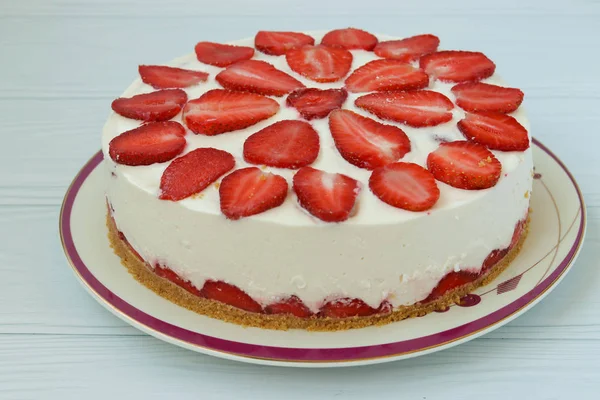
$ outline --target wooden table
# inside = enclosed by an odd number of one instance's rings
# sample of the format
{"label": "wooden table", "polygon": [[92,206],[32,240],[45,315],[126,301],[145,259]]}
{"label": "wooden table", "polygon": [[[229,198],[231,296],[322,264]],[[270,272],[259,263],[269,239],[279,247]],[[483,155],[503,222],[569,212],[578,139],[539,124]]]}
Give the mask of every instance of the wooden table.
{"label": "wooden table", "polygon": [[[600,3],[593,1],[439,1],[235,0],[213,1],[154,0],[104,1],[1,0],[0,9],[0,161],[0,399],[45,398],[302,399],[330,398],[351,399],[596,399],[600,398],[600,59],[597,43],[600,36]],[[505,81],[524,90],[533,134],[559,155],[578,179],[587,201],[589,220],[587,240],[572,272],[541,304],[505,327],[467,344],[420,358],[364,368],[309,370],[262,367],[221,360],[187,351],[146,336],[105,311],[78,284],[66,264],[58,236],[58,214],[63,195],[74,174],[100,146],[100,132],[113,100],[134,78],[139,63],[163,63],[190,51],[198,40],[225,41],[251,36],[259,29],[283,30],[324,29],[354,25],[375,32],[400,36],[429,32],[439,35],[445,48],[481,49],[495,61]]]}

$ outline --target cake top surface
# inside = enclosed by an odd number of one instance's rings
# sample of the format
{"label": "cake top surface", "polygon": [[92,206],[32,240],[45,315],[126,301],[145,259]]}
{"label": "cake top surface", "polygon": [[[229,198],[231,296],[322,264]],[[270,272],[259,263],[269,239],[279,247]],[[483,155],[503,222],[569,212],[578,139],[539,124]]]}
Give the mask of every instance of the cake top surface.
{"label": "cake top surface", "polygon": [[[284,178],[290,190],[283,190],[281,180],[268,179],[270,197],[259,205],[254,204],[255,215],[244,217],[267,222],[302,226],[320,224],[328,220],[319,215],[319,206],[325,207],[326,194],[305,192],[299,181],[307,182],[311,175],[306,170],[295,179],[299,165],[330,173],[342,174],[352,179],[346,183],[332,175],[319,175],[317,181],[325,187],[341,188],[336,195],[336,207],[344,202],[349,203],[341,220],[346,224],[378,224],[397,223],[453,210],[490,194],[523,163],[529,150],[528,122],[522,107],[508,114],[513,117],[507,124],[515,124],[523,128],[527,146],[516,151],[491,150],[493,157],[485,156],[486,162],[495,157],[501,165],[501,173],[480,190],[465,190],[452,176],[442,183],[447,169],[438,173],[428,162],[428,156],[446,142],[471,140],[487,143],[486,129],[473,132],[466,128],[460,130],[458,124],[468,113],[457,105],[457,82],[446,82],[429,74],[417,58],[409,62],[382,58],[378,54],[389,55],[388,42],[398,38],[381,35],[374,35],[379,44],[375,52],[361,49],[344,49],[333,44],[325,57],[335,57],[334,68],[306,68],[306,54],[269,55],[257,50],[251,54],[243,52],[245,47],[255,48],[255,37],[229,43],[243,48],[217,49],[218,58],[208,60],[222,65],[230,62],[227,57],[244,58],[226,67],[207,64],[198,60],[207,54],[214,55],[214,50],[206,41],[198,44],[194,53],[173,60],[167,66],[189,70],[184,77],[195,83],[180,89],[169,89],[174,97],[169,100],[179,106],[175,116],[166,115],[162,118],[177,122],[184,128],[170,126],[168,144],[161,143],[162,159],[149,165],[127,165],[112,153],[113,140],[125,132],[139,128],[144,121],[127,116],[119,108],[111,114],[104,128],[102,141],[105,157],[115,160],[114,168],[125,178],[140,189],[166,201],[177,201],[179,205],[199,212],[240,217],[231,190],[227,191],[229,203],[224,205],[225,190],[221,187],[222,179],[233,171],[249,167],[259,167],[264,181],[270,172]],[[374,183],[375,175],[385,182],[382,168],[393,160],[403,163],[413,163],[435,174],[435,185],[439,190],[438,199],[419,176],[416,186],[408,191],[410,205],[415,206],[413,193],[421,193],[421,198],[426,204],[421,209],[391,205],[394,201],[384,200],[389,185],[379,192]],[[260,104],[262,119],[245,127],[249,121],[226,121],[222,124],[194,125],[194,117],[204,105],[196,105],[196,99],[208,97],[212,90],[224,90],[223,85],[237,90],[231,93],[247,102],[244,106]],[[448,107],[438,114],[446,114],[446,121],[425,122],[436,125],[419,127],[388,119],[389,111],[381,110],[382,104],[394,102],[399,95],[403,102],[415,93],[437,103],[432,106],[418,104],[412,108],[439,111],[439,107]],[[305,119],[291,101],[303,94],[302,86],[307,88],[344,90],[328,92],[328,104],[354,113],[334,111],[327,116]],[[182,157],[197,149],[218,149],[232,156],[232,162],[216,153],[198,155],[199,166],[218,161],[218,168],[191,178],[188,170],[175,171],[175,165],[166,171],[176,157]],[[261,77],[253,76],[254,71],[262,72],[265,67],[263,61],[289,77],[275,75],[271,94],[263,97],[256,94],[249,95],[245,84]],[[367,138],[381,149],[376,157],[356,144],[356,140],[348,142],[345,131],[364,127],[369,132],[371,122],[365,122],[354,114],[376,122],[371,132],[380,132],[374,137]],[[268,154],[263,143],[274,143],[280,148],[289,143],[293,163],[284,167],[268,166],[260,163]],[[405,74],[405,90],[374,90],[390,68],[395,74]],[[177,195],[170,196],[166,176],[173,182],[191,184],[201,178],[209,184],[197,193],[177,186]],[[159,91],[139,78],[120,96],[124,98]],[[314,38],[315,43],[335,42],[339,37],[321,32],[309,32],[304,35]],[[505,86],[493,68],[490,76],[471,80],[493,85]],[[244,182],[240,173],[230,179],[228,188],[238,189]],[[145,80],[160,84],[162,79],[172,77],[158,69],[158,78],[146,75]],[[500,148],[507,142],[512,146],[512,137],[499,136]],[[418,115],[410,115],[408,123],[419,126]],[[355,72],[360,67],[377,69],[361,75]],[[455,104],[446,106],[439,93]],[[406,183],[402,182],[399,195],[401,200]],[[493,113],[492,117],[508,118],[502,113]],[[282,49],[261,48],[265,51],[276,52]],[[182,89],[188,98],[178,99]],[[304,122],[298,125],[285,122],[290,120]],[[404,139],[397,129],[381,127],[396,127],[405,134]],[[320,51],[321,46],[315,46],[309,51]],[[294,147],[294,140],[300,140],[301,146]],[[293,40],[308,41],[302,35]],[[336,78],[342,76],[333,82],[317,82]],[[479,125],[484,127],[491,122],[485,120]],[[234,191],[238,197],[247,194]],[[187,99],[188,105],[180,112]],[[227,131],[232,126],[239,129]],[[443,51],[432,55],[444,55]],[[183,161],[174,164],[184,165]]]}

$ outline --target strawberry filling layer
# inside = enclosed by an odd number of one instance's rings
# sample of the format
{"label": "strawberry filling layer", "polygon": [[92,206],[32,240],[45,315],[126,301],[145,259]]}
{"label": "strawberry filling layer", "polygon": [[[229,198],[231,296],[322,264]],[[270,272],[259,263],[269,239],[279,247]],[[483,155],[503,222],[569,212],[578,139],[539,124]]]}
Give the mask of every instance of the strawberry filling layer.
{"label": "strawberry filling layer", "polygon": [[[160,277],[168,280],[196,296],[221,302],[249,312],[268,314],[289,314],[302,318],[316,317],[321,318],[337,318],[364,317],[379,314],[386,314],[393,311],[393,306],[385,299],[376,309],[370,306],[360,299],[354,298],[340,298],[324,301],[318,312],[314,314],[295,294],[263,307],[254,299],[238,287],[221,281],[208,280],[200,290],[189,281],[184,279],[164,265],[156,264],[152,269],[154,273]],[[495,249],[486,257],[479,272],[453,271],[443,277],[429,295],[429,296],[419,303],[425,304],[436,300],[453,290],[456,290],[475,281],[479,278],[489,273],[492,267],[503,260],[506,256],[518,243],[524,232],[527,216],[522,220],[517,222],[509,247],[502,249]],[[135,251],[122,232],[117,231],[119,238],[138,259],[148,265],[139,254]]]}

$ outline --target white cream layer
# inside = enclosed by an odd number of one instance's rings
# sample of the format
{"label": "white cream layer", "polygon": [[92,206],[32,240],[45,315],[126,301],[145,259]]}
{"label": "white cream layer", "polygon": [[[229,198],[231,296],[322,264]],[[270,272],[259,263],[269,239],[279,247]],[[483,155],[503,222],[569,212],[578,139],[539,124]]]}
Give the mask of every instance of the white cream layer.
{"label": "white cream layer", "polygon": [[[425,298],[445,274],[452,270],[466,269],[477,271],[491,250],[508,246],[516,222],[524,216],[529,204],[527,192],[531,190],[532,174],[531,149],[524,152],[493,152],[503,165],[502,175],[497,185],[490,189],[478,191],[460,190],[438,182],[441,194],[439,202],[428,212],[415,213],[394,208],[378,200],[367,187],[370,172],[347,163],[339,154],[330,135],[327,118],[310,121],[320,136],[321,152],[312,167],[348,175],[362,182],[358,213],[346,222],[335,224],[324,223],[303,211],[291,191],[283,205],[262,214],[236,221],[228,221],[220,211],[218,189],[213,184],[200,195],[176,203],[157,199],[160,178],[168,163],[134,167],[115,164],[108,156],[108,144],[112,138],[127,130],[137,127],[140,123],[112,113],[103,130],[102,144],[107,166],[107,196],[114,209],[114,217],[119,229],[145,260],[166,265],[199,288],[209,279],[222,280],[237,286],[265,305],[283,296],[296,294],[315,312],[325,299],[340,297],[361,298],[374,308],[387,298],[394,306],[412,304]],[[300,118],[295,109],[286,107],[284,97],[275,98],[282,105],[279,113],[271,118],[246,129],[211,137],[188,132],[186,152],[201,147],[215,147],[229,152],[236,158],[236,169],[249,166],[242,158],[243,143],[248,136],[277,121]],[[412,149],[401,161],[413,162],[425,166],[426,156],[440,144],[436,139],[465,140],[455,124],[465,115],[461,108],[455,107],[452,121],[430,128],[414,128],[386,121],[382,122],[399,126],[410,137]],[[213,78],[223,69],[199,63],[193,53],[166,65],[210,72],[209,81],[185,90],[191,100],[209,90],[221,87]],[[327,84],[312,82],[291,71],[283,57],[269,56],[256,51],[254,58],[267,61],[304,83],[308,87],[331,88],[343,87],[343,81]],[[353,51],[353,70],[378,57],[371,52]],[[126,97],[155,90],[138,79],[121,96]],[[354,100],[361,95],[350,93],[343,107],[374,119],[378,118],[354,106]],[[451,85],[433,81],[428,90],[440,91],[452,100]],[[266,168],[285,177],[289,184],[295,171],[275,168]],[[529,130],[523,109],[512,114]],[[501,79],[494,76],[483,82],[503,85]],[[247,39],[234,44],[253,46],[253,39]],[[310,34],[318,41],[324,32]],[[182,123],[181,114],[172,119]],[[380,40],[391,39],[379,35]]]}

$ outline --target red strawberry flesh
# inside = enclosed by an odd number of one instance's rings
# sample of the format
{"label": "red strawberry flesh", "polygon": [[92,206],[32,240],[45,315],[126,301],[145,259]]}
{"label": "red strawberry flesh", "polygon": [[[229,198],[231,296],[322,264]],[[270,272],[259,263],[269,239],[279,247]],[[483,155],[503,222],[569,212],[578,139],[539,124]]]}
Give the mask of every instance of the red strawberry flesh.
{"label": "red strawberry flesh", "polygon": [[378,310],[369,306],[363,301],[359,299],[342,298],[340,299],[332,300],[323,305],[320,309],[319,315],[323,317],[334,318],[365,317],[376,314]]}
{"label": "red strawberry flesh", "polygon": [[396,90],[410,90],[421,89],[427,87],[429,83],[429,77],[422,70],[411,65],[397,60],[374,60],[356,69],[345,81],[346,88],[351,92],[391,91]]}
{"label": "red strawberry flesh", "polygon": [[155,122],[149,123],[123,133],[111,140],[109,144],[109,154],[112,160],[119,164],[135,166],[140,165],[147,165],[169,161],[181,153],[184,149],[186,145],[185,130],[179,123],[171,121],[165,121],[163,122]]}
{"label": "red strawberry flesh", "polygon": [[370,33],[356,28],[348,28],[344,29],[339,29],[328,32],[322,39],[321,44],[328,46],[341,47],[350,50],[356,50],[360,49],[370,51],[374,49],[378,42],[378,39]]}
{"label": "red strawberry flesh", "polygon": [[249,312],[260,313],[263,311],[261,306],[247,294],[236,286],[220,281],[215,281],[209,280],[205,282],[200,294],[205,298],[218,301]]}
{"label": "red strawberry flesh", "polygon": [[273,55],[284,55],[287,51],[301,47],[305,45],[314,45],[315,40],[310,36],[303,33],[293,32],[271,31],[259,31],[255,37],[255,47],[260,51],[266,54]]}
{"label": "red strawberry flesh", "polygon": [[280,206],[284,201],[287,195],[288,187],[286,180],[281,176],[266,172],[254,167],[250,167],[235,171],[224,178],[219,185],[220,205],[223,214],[229,219],[235,220],[261,213],[273,208]]}
{"label": "red strawberry flesh", "polygon": [[319,135],[309,123],[303,121],[291,120],[284,120],[275,123],[257,132],[249,137],[244,144],[244,159],[248,162],[253,164],[270,166],[280,168],[286,168],[295,169],[312,164],[318,156],[319,150]]}
{"label": "red strawberry flesh", "polygon": [[440,41],[438,37],[430,34],[423,34],[399,40],[395,40],[380,42],[377,45],[374,49],[375,54],[380,57],[391,59],[395,59],[401,61],[408,62],[416,60],[422,56],[436,51],[439,45]]}
{"label": "red strawberry flesh", "polygon": [[274,99],[255,94],[216,89],[207,92],[197,99],[188,102],[183,111],[183,119],[188,128],[195,133],[210,136],[246,128],[255,124],[276,114],[279,109],[279,105]]}
{"label": "red strawberry flesh", "polygon": [[220,67],[226,67],[237,62],[250,59],[254,54],[254,49],[250,47],[229,45],[210,42],[199,42],[195,47],[196,55],[198,60],[203,63]]}
{"label": "red strawberry flesh", "polygon": [[495,64],[482,53],[478,52],[462,51],[439,51],[421,57],[419,61],[420,67],[430,76],[441,81],[452,82],[461,82],[478,81],[482,79],[490,77],[495,71]]}
{"label": "red strawberry flesh", "polygon": [[476,143],[465,141],[457,141],[455,142],[441,143],[439,147],[433,152],[428,155],[427,164],[429,171],[434,175],[436,179],[456,188],[471,190],[476,190],[489,188],[495,186],[500,177],[502,167],[500,163],[492,153],[485,147]]}
{"label": "red strawberry flesh", "polygon": [[140,65],[138,69],[143,82],[152,86],[156,89],[177,88],[185,88],[206,81],[209,75],[205,72],[178,68],[166,66],[152,65]]}
{"label": "red strawberry flesh", "polygon": [[525,151],[530,145],[527,130],[513,117],[501,113],[489,112],[482,112],[478,113],[467,113],[464,119],[458,122],[458,128],[467,138],[473,141],[484,145],[493,150],[508,151]]}
{"label": "red strawberry flesh", "polygon": [[381,200],[391,206],[411,211],[424,211],[433,207],[439,198],[440,192],[438,187],[432,174],[417,164],[400,162],[391,164],[385,166],[374,170],[369,180],[369,186],[372,192]]}
{"label": "red strawberry flesh", "polygon": [[217,75],[216,79],[225,89],[243,91],[266,95],[282,96],[295,90],[304,87],[302,83],[284,72],[277,69],[272,65],[264,61],[254,60],[247,60],[233,64]]}
{"label": "red strawberry flesh", "polygon": [[303,88],[293,92],[287,97],[286,104],[297,109],[301,116],[308,120],[324,118],[332,111],[341,107],[347,98],[347,91],[344,89],[331,89],[323,90],[315,88]]}
{"label": "red strawberry flesh", "polygon": [[130,98],[118,98],[112,102],[112,109],[117,113],[125,117],[148,122],[155,121],[163,121],[168,120],[174,117],[180,112],[187,100],[187,96],[186,92],[180,89],[166,89],[148,93],[135,95]]}
{"label": "red strawberry flesh", "polygon": [[286,53],[286,60],[290,68],[295,72],[311,80],[318,82],[333,82],[338,81],[347,75],[350,69],[353,58],[352,54],[347,50],[340,48],[333,48],[320,45],[321,46],[304,46],[301,48],[291,50]]}
{"label": "red strawberry flesh", "polygon": [[291,296],[287,298],[271,304],[264,308],[267,314],[291,314],[297,317],[304,318],[308,318],[314,314],[304,304],[297,296]]}
{"label": "red strawberry flesh", "polygon": [[326,222],[340,222],[349,218],[354,208],[357,196],[360,190],[359,182],[347,176],[340,174],[329,173],[309,167],[304,167],[297,172],[293,179],[293,188],[298,198],[299,204],[312,215]]}
{"label": "red strawberry flesh", "polygon": [[166,169],[161,177],[159,198],[165,200],[178,201],[200,192],[214,182],[221,176],[234,167],[235,163],[234,159],[232,155],[224,151],[212,148],[199,148],[188,153],[172,161]]}
{"label": "red strawberry flesh", "polygon": [[329,116],[329,127],[336,146],[343,158],[353,165],[370,170],[396,161],[404,156],[411,148],[409,139],[403,131],[397,127],[383,124],[348,110],[336,110]]}
{"label": "red strawberry flesh", "polygon": [[514,88],[509,88],[478,82],[468,82],[455,85],[452,89],[452,93],[456,96],[456,104],[463,109],[469,112],[475,112],[488,111],[504,113],[509,113],[514,111],[519,107],[523,100],[524,95],[521,90]]}
{"label": "red strawberry flesh", "polygon": [[419,127],[434,126],[452,120],[452,114],[453,104],[447,97],[440,93],[432,91],[422,90],[419,91],[374,93],[362,96],[355,100],[355,105],[372,113],[382,119],[387,120],[404,123],[413,127]]}

